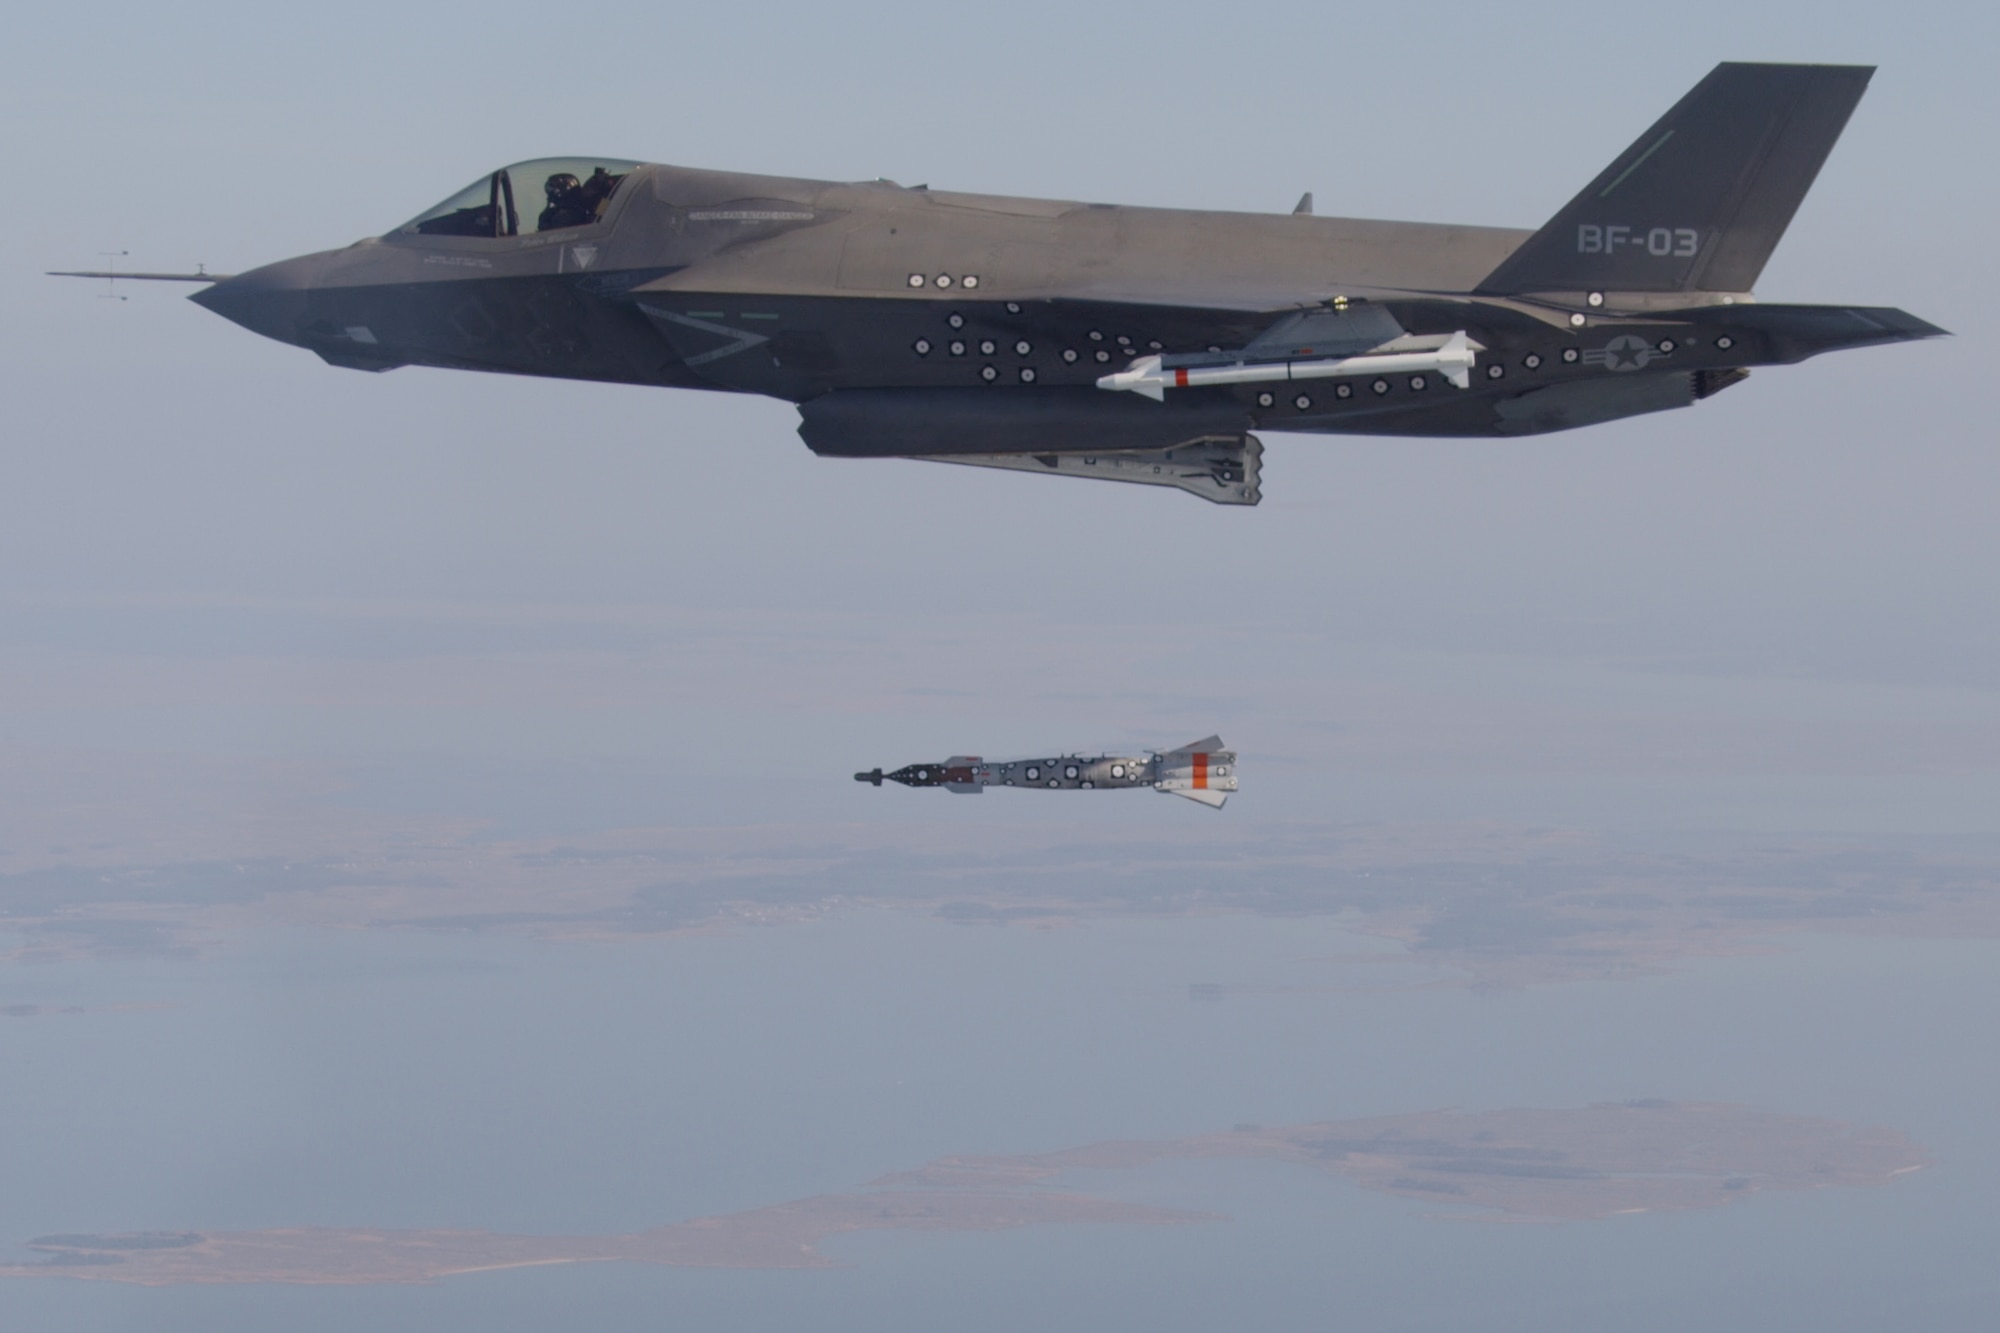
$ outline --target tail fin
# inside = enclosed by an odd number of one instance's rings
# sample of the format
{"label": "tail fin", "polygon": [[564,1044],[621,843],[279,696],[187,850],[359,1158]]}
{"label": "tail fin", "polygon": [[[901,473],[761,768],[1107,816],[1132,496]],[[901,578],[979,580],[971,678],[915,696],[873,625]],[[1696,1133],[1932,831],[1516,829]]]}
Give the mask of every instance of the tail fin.
{"label": "tail fin", "polygon": [[1235,753],[1224,749],[1220,736],[1212,736],[1185,746],[1158,754],[1155,763],[1154,789],[1190,799],[1215,808],[1223,807],[1229,793],[1238,790]]}
{"label": "tail fin", "polygon": [[1719,65],[1549,222],[1479,284],[1478,293],[1614,291],[1649,292],[1749,292],[1865,90],[1874,67],[1725,63]]}

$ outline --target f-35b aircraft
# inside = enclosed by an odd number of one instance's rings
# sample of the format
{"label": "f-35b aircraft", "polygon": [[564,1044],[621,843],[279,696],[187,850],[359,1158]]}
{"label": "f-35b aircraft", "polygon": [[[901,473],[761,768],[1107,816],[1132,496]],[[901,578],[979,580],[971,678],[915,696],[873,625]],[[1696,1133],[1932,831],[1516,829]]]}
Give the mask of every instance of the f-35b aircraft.
{"label": "f-35b aircraft", "polygon": [[1537,231],[1314,217],[1308,195],[1290,216],[1141,208],[750,175],[599,158],[543,159],[495,171],[386,235],[232,276],[150,274],[213,283],[191,299],[258,333],[312,350],[333,365],[373,371],[416,365],[770,395],[797,404],[804,441],[821,456],[914,458],[1175,486],[1221,504],[1257,503],[1261,430],[1395,436],[1519,436],[1690,405],[1744,379],[1750,367],[1791,363],[1828,350],[1930,337],[1944,331],[1897,309],[1755,303],[1750,291],[1870,80],[1870,67],[1723,63]]}

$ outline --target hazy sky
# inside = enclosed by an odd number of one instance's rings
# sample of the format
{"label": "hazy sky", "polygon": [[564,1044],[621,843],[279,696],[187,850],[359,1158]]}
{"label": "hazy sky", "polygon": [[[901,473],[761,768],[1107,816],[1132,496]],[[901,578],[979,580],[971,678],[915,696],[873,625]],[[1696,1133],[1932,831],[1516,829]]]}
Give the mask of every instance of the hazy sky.
{"label": "hazy sky", "polygon": [[[1392,654],[1360,674],[1396,676],[1418,655],[1508,654],[1709,677],[1811,679],[1863,687],[1887,714],[1962,719],[2000,686],[1991,375],[1997,186],[1990,151],[2000,19],[1973,5],[1253,7],[1088,5],[642,6],[105,6],[85,3],[24,11],[0,54],[0,151],[18,199],[2,211],[7,484],[0,495],[0,627],[47,681],[90,654],[424,654],[469,615],[489,640],[621,650],[590,608],[638,608],[699,639],[722,612],[735,649],[674,659],[690,700],[760,669],[771,689],[727,724],[763,751],[780,746],[784,692],[825,680],[826,636],[869,644],[842,678],[977,702],[898,735],[935,747],[1093,744],[1048,712],[1050,692],[1188,701],[1110,719],[1110,736],[1173,744],[1253,707],[1268,750],[1342,651]],[[94,286],[39,276],[123,249],[141,267],[234,270],[382,232],[499,163],[572,150],[749,170],[1124,202],[1282,211],[1310,188],[1322,213],[1536,226],[1720,58],[1877,62],[1882,70],[1761,284],[1764,298],[1899,304],[1957,336],[1771,370],[1699,408],[1538,439],[1446,442],[1270,436],[1263,507],[1238,513],[1153,490],[889,461],[816,460],[797,439],[793,409],[769,400],[406,369],[368,377],[248,334],[156,287],[110,302]],[[281,708],[221,727],[251,750],[297,744],[308,686],[281,686]],[[54,741],[68,724],[31,708],[9,734]],[[943,612],[979,620],[958,635],[917,630]],[[973,665],[997,645],[1011,672]]]}
{"label": "hazy sky", "polygon": [[[1991,1327],[1995,1203],[1991,841],[1903,842],[1880,834],[2000,834],[2000,457],[1994,421],[1999,10],[1963,3],[1004,4],[73,4],[10,11],[0,55],[0,463],[0,1261],[45,1232],[322,1225],[614,1230],[847,1189],[930,1158],[1448,1106],[1574,1106],[1639,1097],[1729,1100],[1904,1130],[1938,1165],[1896,1185],[1569,1227],[1450,1227],[1419,1202],[1186,1164],[1128,1188],[1237,1218],[1208,1228],[856,1240],[819,1275],[543,1268],[407,1288],[134,1288],[35,1280],[0,1290],[0,1322],[47,1329],[646,1327],[1008,1327],[1413,1327]],[[1957,336],[1766,370],[1698,407],[1539,439],[1436,441],[1268,435],[1262,507],[1224,510],[1175,492],[912,462],[815,459],[775,400],[411,369],[366,376],[245,332],[161,287],[103,288],[40,273],[101,265],[233,271],[383,233],[501,164],[560,153],[1122,203],[1285,212],[1308,189],[1323,214],[1536,227],[1722,59],[1858,62],[1882,68],[1760,284],[1764,299],[1899,305]],[[850,771],[964,753],[1183,743],[1216,730],[1244,754],[1244,791],[1220,815],[1150,795],[956,797],[852,784]],[[1371,991],[1344,914],[1386,934],[1436,926],[1498,967],[1515,935],[1548,986]],[[609,944],[400,930],[253,929],[503,911],[544,926],[584,899]],[[797,913],[784,926],[654,938],[688,884],[720,903],[732,875]],[[983,929],[918,915],[1013,891],[1082,901],[1075,929]],[[1090,905],[1148,904],[1169,859],[1187,901],[1299,915],[1104,921]],[[1731,957],[1764,923],[1919,934],[1805,942],[1788,956]],[[1576,936],[1564,916],[1603,880],[1605,934]],[[19,963],[21,943],[95,955]],[[832,910],[869,895],[916,911]]]}

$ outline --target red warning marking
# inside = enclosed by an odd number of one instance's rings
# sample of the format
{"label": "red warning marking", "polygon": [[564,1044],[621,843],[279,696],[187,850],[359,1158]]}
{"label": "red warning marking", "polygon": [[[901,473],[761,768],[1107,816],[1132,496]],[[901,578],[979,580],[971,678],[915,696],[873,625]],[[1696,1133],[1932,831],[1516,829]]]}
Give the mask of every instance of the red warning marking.
{"label": "red warning marking", "polygon": [[1206,789],[1208,785],[1208,772],[1209,754],[1198,752],[1192,755],[1193,775],[1192,784],[1195,789]]}
{"label": "red warning marking", "polygon": [[1185,368],[1175,369],[1175,387],[1188,387],[1188,373]]}

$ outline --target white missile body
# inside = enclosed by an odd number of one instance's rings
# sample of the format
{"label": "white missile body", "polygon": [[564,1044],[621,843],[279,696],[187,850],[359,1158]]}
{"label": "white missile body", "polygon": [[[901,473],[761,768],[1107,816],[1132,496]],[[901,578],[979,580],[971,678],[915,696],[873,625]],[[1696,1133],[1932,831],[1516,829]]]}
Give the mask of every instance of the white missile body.
{"label": "white missile body", "polygon": [[1436,348],[1417,351],[1361,354],[1347,357],[1166,367],[1160,354],[1137,358],[1128,369],[1101,377],[1097,382],[1099,389],[1133,391],[1163,402],[1167,389],[1378,375],[1436,373],[1461,390],[1468,388],[1477,352],[1462,329]]}

